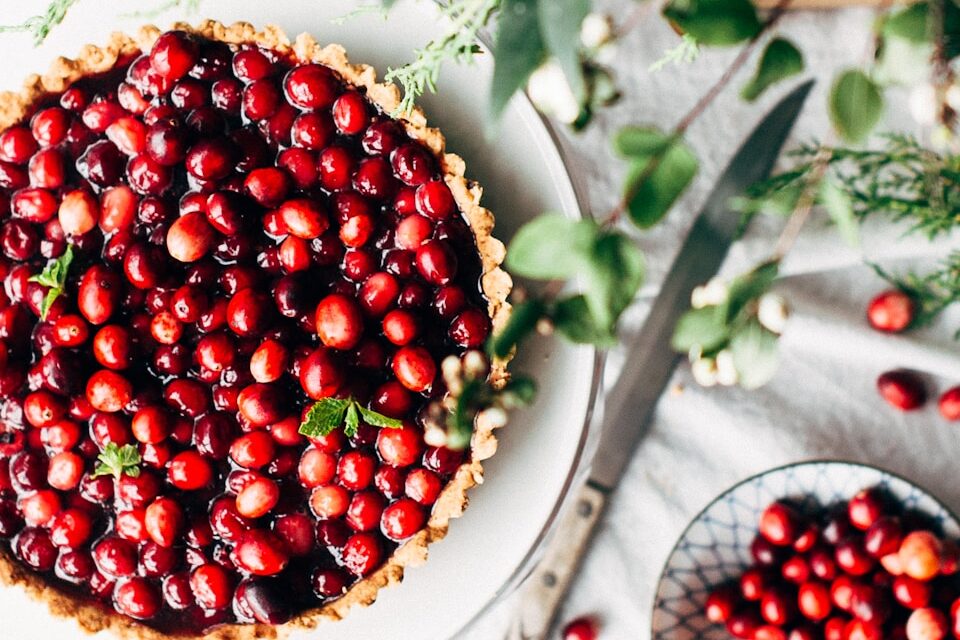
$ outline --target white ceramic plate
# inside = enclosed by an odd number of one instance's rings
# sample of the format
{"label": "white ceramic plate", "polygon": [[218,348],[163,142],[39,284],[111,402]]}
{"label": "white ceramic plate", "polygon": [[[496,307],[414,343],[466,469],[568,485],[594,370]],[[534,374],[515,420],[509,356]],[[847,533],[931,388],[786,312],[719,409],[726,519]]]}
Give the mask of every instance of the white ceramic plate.
{"label": "white ceramic plate", "polygon": [[[463,518],[453,523],[448,538],[431,549],[431,560],[423,567],[411,570],[401,587],[383,592],[376,605],[299,638],[420,640],[452,638],[522,574],[566,491],[582,451],[587,419],[595,395],[597,363],[593,349],[567,347],[550,340],[525,351],[516,368],[536,375],[541,389],[536,407],[515,416],[510,427],[501,433],[501,451],[487,466],[487,482],[472,494],[471,506]],[[571,217],[580,217],[576,195],[550,133],[528,103],[517,99],[506,115],[499,135],[488,139],[484,133],[485,98],[492,67],[489,57],[480,56],[474,67],[449,66],[443,74],[440,96],[429,96],[422,101],[432,124],[443,128],[451,150],[466,158],[469,176],[485,186],[484,203],[497,214],[497,235],[506,240],[522,222],[545,210],[561,211]],[[261,0],[204,0],[202,15],[223,21],[246,20],[259,26],[276,23],[292,36],[307,30],[321,41],[338,41],[346,46],[352,60],[372,64],[381,70],[402,64],[441,27],[433,4],[424,0],[400,2],[386,21],[375,15],[355,17],[338,26],[331,21],[353,10],[358,3],[347,0],[323,0],[272,2]],[[27,36],[4,36],[0,41],[3,63],[0,67],[0,88],[15,88],[28,73],[44,70],[56,55],[75,55],[82,43],[104,42],[111,31],[133,29],[145,20],[118,16],[121,12],[156,3],[147,0],[121,4],[100,0],[81,0],[43,48],[33,49]],[[71,640],[83,637],[73,621],[55,619],[17,589],[0,589],[0,637],[21,640]],[[6,8],[2,20],[6,24],[43,11],[47,0],[30,0]],[[162,27],[178,16],[168,13],[154,20]]]}
{"label": "white ceramic plate", "polygon": [[954,539],[960,536],[960,524],[955,516],[936,498],[904,478],[874,467],[849,462],[817,461],[790,465],[765,472],[744,481],[720,495],[697,516],[680,537],[664,568],[658,587],[652,620],[652,640],[724,640],[730,637],[723,627],[711,624],[703,614],[706,599],[714,589],[736,578],[751,564],[750,545],[756,535],[760,514],[771,503],[784,498],[801,499],[813,505],[825,506],[850,499],[861,489],[879,487],[902,504],[904,510],[927,516],[948,537]]}

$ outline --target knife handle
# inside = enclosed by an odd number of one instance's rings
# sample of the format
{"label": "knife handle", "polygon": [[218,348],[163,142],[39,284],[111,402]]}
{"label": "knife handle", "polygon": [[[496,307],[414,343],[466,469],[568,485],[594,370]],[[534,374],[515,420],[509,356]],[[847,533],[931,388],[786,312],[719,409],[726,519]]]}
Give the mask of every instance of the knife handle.
{"label": "knife handle", "polygon": [[587,483],[581,487],[567,510],[562,516],[541,560],[522,587],[519,606],[518,626],[521,632],[517,637],[526,640],[545,640],[553,624],[558,611],[564,600],[606,505],[607,493]]}

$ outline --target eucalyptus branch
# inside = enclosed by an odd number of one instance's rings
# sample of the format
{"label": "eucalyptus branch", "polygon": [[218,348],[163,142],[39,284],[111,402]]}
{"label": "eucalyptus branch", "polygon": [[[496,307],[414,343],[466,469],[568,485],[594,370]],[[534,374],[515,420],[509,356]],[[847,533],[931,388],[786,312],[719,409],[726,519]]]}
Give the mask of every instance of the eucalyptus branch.
{"label": "eucalyptus branch", "polygon": [[69,9],[79,0],[52,0],[44,13],[27,18],[24,22],[14,25],[0,25],[0,33],[25,32],[32,34],[36,46],[41,45],[53,28],[63,22]]}
{"label": "eucalyptus branch", "polygon": [[832,151],[826,147],[821,147],[813,161],[809,172],[807,173],[801,193],[796,205],[777,241],[773,254],[773,259],[779,261],[786,255],[796,242],[803,227],[809,218],[817,199],[818,188],[828,169],[832,158]]}

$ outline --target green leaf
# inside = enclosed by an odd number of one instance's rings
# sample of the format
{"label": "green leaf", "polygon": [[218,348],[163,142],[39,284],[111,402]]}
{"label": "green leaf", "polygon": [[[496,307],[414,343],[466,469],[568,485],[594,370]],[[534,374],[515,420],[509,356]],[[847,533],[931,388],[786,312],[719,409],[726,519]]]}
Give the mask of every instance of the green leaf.
{"label": "green leaf", "polygon": [[615,150],[621,155],[627,158],[636,158],[646,160],[653,156],[659,155],[665,152],[675,139],[675,135],[665,133],[657,128],[651,127],[628,126],[619,130],[614,139]]}
{"label": "green leaf", "polygon": [[741,95],[745,100],[753,102],[768,88],[774,84],[802,72],[804,68],[804,63],[802,54],[790,41],[783,38],[776,38],[768,44],[762,55],[755,75],[742,90]]}
{"label": "green leaf", "polygon": [[514,377],[508,382],[500,392],[501,397],[509,397],[510,404],[514,406],[522,405],[523,406],[531,404],[535,398],[537,390],[535,381],[527,377]]}
{"label": "green leaf", "polygon": [[721,347],[729,338],[729,330],[714,306],[688,310],[678,321],[671,339],[671,346],[676,352],[685,353],[696,347],[705,352],[711,352]]}
{"label": "green leaf", "polygon": [[779,362],[778,345],[777,336],[763,328],[757,321],[751,321],[732,337],[729,347],[733,357],[734,365],[738,373],[740,385],[746,389],[756,389],[767,383],[775,375]]}
{"label": "green leaf", "polygon": [[587,96],[580,53],[580,34],[583,21],[590,11],[590,0],[538,0],[540,30],[547,49],[558,60],[573,94],[581,105]]}
{"label": "green leaf", "polygon": [[305,419],[299,427],[299,433],[308,437],[319,437],[327,435],[342,425],[348,408],[354,403],[351,399],[331,398],[323,398],[315,403],[309,410]]}
{"label": "green leaf", "polygon": [[597,234],[597,227],[595,222],[588,220],[572,220],[560,214],[555,213],[542,215],[522,226],[510,243],[506,259],[506,264],[509,270],[518,275],[545,280],[570,278],[581,270],[589,254]]}
{"label": "green leaf", "polygon": [[928,3],[920,3],[892,13],[883,21],[882,32],[885,37],[897,37],[913,43],[923,43],[932,41],[928,20],[929,18]]}
{"label": "green leaf", "polygon": [[531,74],[546,59],[546,49],[541,36],[537,6],[537,0],[503,0],[493,52],[495,63],[494,72],[490,94],[490,117],[492,122],[498,122],[514,93],[525,85]]}
{"label": "green leaf", "polygon": [[389,417],[385,415],[364,407],[358,404],[357,407],[363,420],[368,424],[373,426],[385,428],[400,428],[404,425],[401,420]]}
{"label": "green leaf", "polygon": [[454,409],[448,418],[447,446],[452,449],[463,449],[469,446],[474,427],[474,420],[476,412],[475,403],[482,394],[486,383],[477,378],[466,381]]}
{"label": "green leaf", "polygon": [[650,228],[660,221],[692,181],[698,170],[698,162],[696,157],[683,141],[675,141],[663,151],[648,158],[637,157],[631,164],[625,186],[625,195],[631,220],[641,228]]}
{"label": "green leaf", "polygon": [[839,233],[846,243],[853,247],[858,247],[860,242],[859,235],[859,227],[853,205],[849,195],[833,180],[828,178],[822,181],[820,185],[819,199],[837,228]]}
{"label": "green leaf", "polygon": [[557,301],[554,307],[552,317],[556,330],[573,342],[581,344],[590,344],[600,347],[610,347],[617,343],[617,337],[613,332],[611,327],[604,327],[598,326],[583,295],[579,295]]}
{"label": "green leaf", "polygon": [[673,22],[684,32],[689,34],[701,44],[715,46],[727,46],[748,40],[760,33],[762,25],[755,9],[749,0],[671,0],[664,9],[663,14]]}
{"label": "green leaf", "polygon": [[352,401],[347,408],[345,416],[345,420],[343,432],[346,436],[351,437],[356,435],[359,425],[359,416],[357,408],[357,403]]}
{"label": "green leaf", "polygon": [[73,245],[68,244],[63,254],[59,257],[49,262],[41,273],[29,278],[28,281],[38,283],[49,288],[41,305],[41,319],[45,320],[49,309],[59,296],[63,294],[70,266],[74,258]]}
{"label": "green leaf", "polygon": [[854,143],[863,141],[875,127],[881,118],[884,106],[884,98],[878,86],[860,70],[848,70],[840,75],[834,84],[829,99],[830,117],[837,131],[847,140]]}
{"label": "green leaf", "polygon": [[538,321],[545,315],[546,310],[542,301],[538,299],[529,299],[514,306],[506,326],[488,340],[488,351],[491,355],[502,358],[507,357],[518,343],[535,330]]}
{"label": "green leaf", "polygon": [[584,272],[585,286],[584,296],[598,327],[608,328],[611,334],[620,315],[633,299],[643,280],[645,269],[643,254],[637,246],[625,235],[618,233],[605,233],[597,238],[591,253],[591,258]]}
{"label": "green leaf", "polygon": [[98,463],[94,470],[93,477],[109,475],[119,480],[123,475],[135,478],[139,476],[141,459],[138,449],[132,445],[119,446],[112,442],[107,444],[97,458]]}
{"label": "green leaf", "polygon": [[718,309],[722,321],[728,324],[733,323],[737,317],[750,302],[757,299],[769,290],[779,273],[779,261],[769,261],[758,266],[754,269],[733,279],[730,283],[727,302]]}

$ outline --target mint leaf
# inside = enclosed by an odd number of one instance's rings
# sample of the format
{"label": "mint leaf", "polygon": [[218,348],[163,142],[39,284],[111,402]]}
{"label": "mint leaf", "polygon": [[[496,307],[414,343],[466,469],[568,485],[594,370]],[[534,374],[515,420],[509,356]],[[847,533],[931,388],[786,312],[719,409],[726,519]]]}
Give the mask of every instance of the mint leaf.
{"label": "mint leaf", "polygon": [[105,475],[110,475],[119,480],[124,475],[135,478],[140,475],[140,469],[141,457],[136,447],[128,444],[121,447],[111,441],[97,457],[98,463],[94,471],[93,478]]}
{"label": "mint leaf", "polygon": [[357,409],[357,402],[351,402],[347,409],[345,419],[344,429],[343,430],[345,435],[349,437],[356,435],[359,425],[359,417]]}
{"label": "mint leaf", "polygon": [[348,408],[354,402],[350,399],[330,398],[323,398],[314,404],[309,410],[305,419],[300,425],[299,433],[308,437],[319,437],[327,435],[342,425]]}
{"label": "mint leaf", "polygon": [[28,281],[37,283],[49,288],[41,305],[41,319],[45,320],[49,309],[59,296],[63,294],[69,269],[74,257],[72,245],[68,244],[63,254],[59,257],[50,261],[41,273],[31,277]]}
{"label": "mint leaf", "polygon": [[752,102],[771,86],[787,78],[802,72],[804,68],[803,56],[796,46],[784,38],[776,38],[768,44],[762,55],[755,75],[742,90],[741,95],[743,99]]}
{"label": "mint leaf", "polygon": [[830,116],[834,126],[843,138],[852,143],[862,142],[870,133],[881,119],[884,106],[884,98],[878,86],[861,71],[852,69],[841,74],[833,85],[829,99]]}
{"label": "mint leaf", "polygon": [[503,0],[494,47],[495,66],[490,95],[490,120],[495,123],[499,120],[515,92],[523,87],[531,75],[546,57],[546,50],[541,35],[536,0]]}
{"label": "mint leaf", "polygon": [[400,428],[404,425],[401,420],[389,417],[385,415],[366,408],[361,405],[357,404],[357,407],[364,422],[373,426],[387,428]]}

